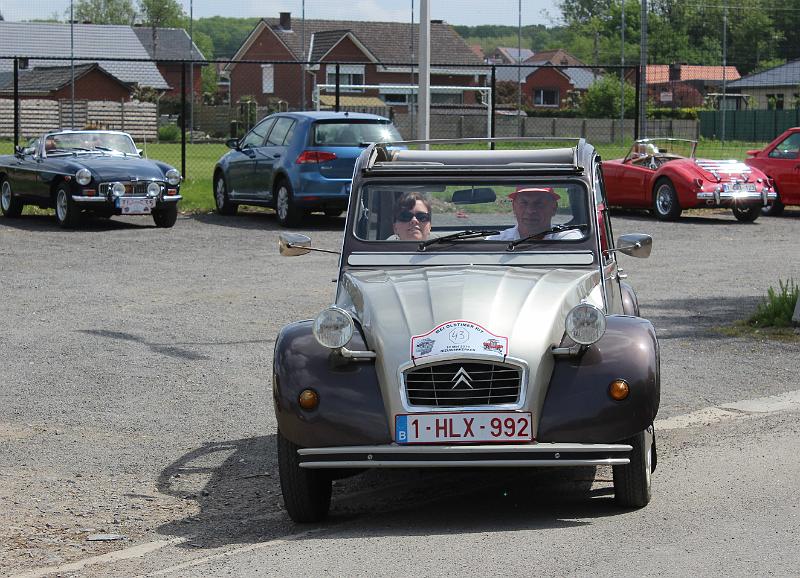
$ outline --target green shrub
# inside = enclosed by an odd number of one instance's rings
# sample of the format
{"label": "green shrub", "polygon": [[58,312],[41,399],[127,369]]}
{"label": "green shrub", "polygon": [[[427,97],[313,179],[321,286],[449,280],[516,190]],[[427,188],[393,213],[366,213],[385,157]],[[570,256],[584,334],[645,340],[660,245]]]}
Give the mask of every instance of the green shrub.
{"label": "green shrub", "polygon": [[748,324],[754,327],[787,327],[792,325],[792,318],[800,292],[800,287],[790,279],[785,283],[779,280],[779,288],[777,292],[772,286],[768,290],[767,298],[758,306],[756,311],[748,320]]}
{"label": "green shrub", "polygon": [[173,124],[164,125],[158,128],[158,138],[160,142],[175,142],[180,140],[181,130],[177,125]]}
{"label": "green shrub", "polygon": [[647,111],[647,118],[656,119],[694,120],[698,120],[698,108],[658,108],[648,106]]}

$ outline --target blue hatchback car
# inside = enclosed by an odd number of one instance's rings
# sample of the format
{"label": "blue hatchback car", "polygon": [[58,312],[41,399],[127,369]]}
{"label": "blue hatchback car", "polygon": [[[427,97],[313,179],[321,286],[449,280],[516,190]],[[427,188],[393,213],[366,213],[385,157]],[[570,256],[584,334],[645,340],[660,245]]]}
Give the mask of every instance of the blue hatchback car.
{"label": "blue hatchback car", "polygon": [[279,222],[285,226],[297,226],[305,213],[321,211],[330,216],[338,216],[346,209],[355,162],[364,147],[373,142],[401,141],[398,131],[389,119],[377,115],[345,112],[288,112],[272,114],[259,122],[242,139],[231,139],[226,144],[232,149],[216,162],[213,179],[215,204],[218,212],[224,215],[235,214],[239,204],[265,206],[275,209]]}

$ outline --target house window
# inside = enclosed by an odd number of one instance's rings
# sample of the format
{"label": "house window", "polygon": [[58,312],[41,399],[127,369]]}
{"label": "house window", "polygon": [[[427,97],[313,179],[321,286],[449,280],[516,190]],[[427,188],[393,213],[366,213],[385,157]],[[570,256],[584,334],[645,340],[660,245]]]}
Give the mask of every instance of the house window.
{"label": "house window", "polygon": [[767,102],[767,108],[770,110],[784,110],[784,96],[781,92],[776,94],[766,94]]}
{"label": "house window", "polygon": [[559,94],[557,89],[535,89],[533,92],[535,106],[548,106],[557,107],[559,103]]}
{"label": "house window", "polygon": [[272,94],[274,91],[274,66],[271,64],[262,64],[262,93],[267,94]]}
{"label": "house window", "polygon": [[[339,65],[340,89],[341,92],[364,92],[364,89],[348,88],[343,88],[344,85],[364,85],[364,65]],[[330,89],[326,89],[330,92],[335,92],[336,76],[336,65],[326,65],[326,84],[332,85]]]}
{"label": "house window", "polygon": [[408,94],[382,94],[381,96],[385,103],[393,105],[404,105],[408,104]]}

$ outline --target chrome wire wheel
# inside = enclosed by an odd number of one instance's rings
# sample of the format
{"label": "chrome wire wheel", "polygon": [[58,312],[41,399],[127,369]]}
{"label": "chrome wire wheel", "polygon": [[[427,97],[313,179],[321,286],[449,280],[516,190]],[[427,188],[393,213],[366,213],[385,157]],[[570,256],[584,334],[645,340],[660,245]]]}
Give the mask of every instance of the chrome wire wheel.
{"label": "chrome wire wheel", "polygon": [[671,187],[667,184],[663,184],[657,189],[656,202],[658,212],[663,215],[668,215],[671,211],[673,207],[673,200]]}
{"label": "chrome wire wheel", "polygon": [[2,191],[0,194],[0,203],[2,203],[2,209],[3,213],[8,213],[10,209],[12,200],[10,183],[6,179],[2,183]]}
{"label": "chrome wire wheel", "polygon": [[57,218],[60,223],[63,223],[67,221],[69,215],[69,211],[67,193],[63,188],[58,191],[57,195],[56,204],[56,210]]}

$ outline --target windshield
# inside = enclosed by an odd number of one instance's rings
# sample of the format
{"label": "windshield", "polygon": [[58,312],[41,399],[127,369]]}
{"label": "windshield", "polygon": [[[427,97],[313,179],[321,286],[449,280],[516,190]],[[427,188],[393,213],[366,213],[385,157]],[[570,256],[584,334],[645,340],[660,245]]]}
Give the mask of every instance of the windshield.
{"label": "windshield", "polygon": [[443,183],[364,184],[357,199],[360,214],[354,224],[356,237],[368,241],[398,241],[398,249],[407,250],[408,246],[403,241],[442,246],[465,242],[482,243],[497,249],[490,241],[509,243],[535,235],[531,242],[550,244],[584,239],[588,232],[588,191],[582,182],[540,181],[512,183],[505,182]]}
{"label": "windshield", "polygon": [[662,157],[667,159],[682,158],[693,158],[697,142],[689,140],[666,138],[655,138],[653,139],[642,139],[634,142],[625,159],[635,162],[645,158],[655,157],[657,158]]}
{"label": "windshield", "polygon": [[45,138],[45,152],[48,156],[53,155],[79,152],[94,151],[112,152],[139,155],[132,140],[127,134],[96,131],[80,131],[74,132],[48,134]]}
{"label": "windshield", "polygon": [[312,139],[312,145],[317,146],[359,146],[363,143],[389,142],[402,140],[396,128],[390,122],[366,120],[362,121],[352,120],[353,121],[315,122]]}

